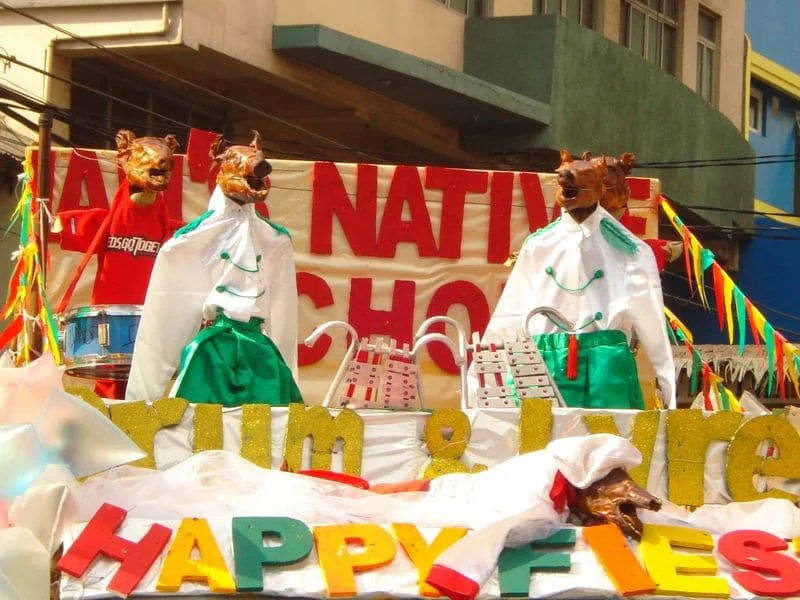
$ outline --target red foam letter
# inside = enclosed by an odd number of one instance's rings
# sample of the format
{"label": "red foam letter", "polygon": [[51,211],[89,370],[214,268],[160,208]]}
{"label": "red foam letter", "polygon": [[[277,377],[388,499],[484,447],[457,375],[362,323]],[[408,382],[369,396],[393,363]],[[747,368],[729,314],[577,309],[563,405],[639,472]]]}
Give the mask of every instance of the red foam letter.
{"label": "red foam letter", "polygon": [[[460,280],[445,284],[437,289],[431,299],[427,312],[427,317],[447,314],[452,305],[461,304],[467,309],[470,322],[470,330],[483,332],[488,324],[490,317],[489,305],[481,289],[471,282]],[[450,374],[458,374],[458,369],[448,348],[442,342],[434,342],[427,346],[430,357],[439,368]],[[438,323],[430,327],[430,331],[444,333],[445,329],[444,323]]]}
{"label": "red foam letter", "polygon": [[[408,242],[416,244],[419,257],[433,257],[438,255],[431,223],[417,167],[397,166],[394,172],[382,218],[377,243],[376,256],[391,258],[396,255],[397,243]],[[402,220],[403,209],[407,200],[411,219],[407,221]]]}
{"label": "red foam letter", "polygon": [[[297,283],[298,296],[307,295],[315,308],[323,308],[334,304],[333,296],[330,288],[323,278],[307,272],[299,272],[296,277]],[[332,341],[330,335],[324,334],[309,348],[303,343],[298,344],[298,366],[304,366],[316,363],[324,357],[329,349]]]}
{"label": "red foam letter", "polygon": [[439,189],[443,190],[439,237],[439,256],[444,258],[460,259],[463,227],[464,208],[467,192],[485,193],[488,185],[488,173],[484,171],[474,171],[437,167],[427,167],[426,172],[426,178],[425,187],[429,189]]}
{"label": "red foam letter", "polygon": [[75,578],[81,578],[99,554],[121,562],[120,568],[109,583],[108,589],[126,596],[131,594],[169,541],[172,530],[161,525],[152,525],[139,542],[132,542],[118,536],[114,533],[123,522],[127,513],[124,509],[105,503],[91,519],[69,549],[58,562],[58,568]]}
{"label": "red foam letter", "polygon": [[392,296],[391,310],[374,310],[371,305],[372,293],[372,279],[366,278],[356,278],[351,280],[351,287],[348,316],[348,321],[356,330],[361,337],[368,337],[373,334],[384,335],[389,335],[402,344],[411,342],[415,299],[415,283],[411,281],[395,280]]}
{"label": "red foam letter", "polygon": [[731,563],[746,570],[732,573],[734,580],[749,591],[759,596],[774,597],[794,596],[800,593],[800,564],[788,556],[776,553],[788,549],[788,544],[783,540],[766,532],[750,530],[742,530],[725,534],[718,540],[718,551]]}
{"label": "red foam letter", "polygon": [[[96,155],[93,151],[83,150],[79,153],[73,150],[71,154],[67,171],[62,188],[60,200],[57,208],[58,212],[69,210],[78,210],[82,208],[108,208],[109,205],[104,183]],[[88,200],[88,207],[81,207],[80,203],[84,181],[86,185]]]}
{"label": "red foam letter", "polygon": [[487,251],[487,261],[491,264],[503,264],[510,255],[510,220],[511,216],[513,184],[514,174],[510,172],[494,172],[491,179],[490,214]]}
{"label": "red foam letter", "polygon": [[314,164],[312,192],[312,208],[310,238],[310,249],[313,254],[332,255],[333,219],[335,214],[353,251],[355,256],[375,256],[375,237],[377,206],[377,167],[373,165],[359,164],[357,168],[357,185],[355,207],[346,191],[341,176],[335,164],[319,162]]}
{"label": "red foam letter", "polygon": [[520,181],[526,208],[529,224],[529,230],[533,232],[548,224],[547,209],[538,174],[531,173],[520,173]]}

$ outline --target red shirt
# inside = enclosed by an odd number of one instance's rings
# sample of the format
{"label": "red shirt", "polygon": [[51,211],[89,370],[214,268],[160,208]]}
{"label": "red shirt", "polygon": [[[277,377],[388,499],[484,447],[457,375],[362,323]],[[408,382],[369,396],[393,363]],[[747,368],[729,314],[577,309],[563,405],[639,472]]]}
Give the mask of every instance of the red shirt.
{"label": "red shirt", "polygon": [[161,246],[181,224],[168,218],[166,206],[160,194],[154,203],[148,206],[138,205],[131,201],[127,181],[117,191],[111,209],[94,209],[59,212],[62,225],[60,244],[63,250],[86,252],[105,219],[111,214],[111,222],[107,233],[96,248],[97,262],[97,271],[92,293],[91,304],[143,304],[157,253]]}

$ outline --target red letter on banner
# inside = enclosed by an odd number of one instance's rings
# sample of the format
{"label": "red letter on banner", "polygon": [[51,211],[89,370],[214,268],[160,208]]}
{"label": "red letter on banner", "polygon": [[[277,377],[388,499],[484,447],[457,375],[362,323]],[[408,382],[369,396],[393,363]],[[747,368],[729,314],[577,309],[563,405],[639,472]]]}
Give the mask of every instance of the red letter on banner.
{"label": "red letter on banner", "polygon": [[800,564],[792,558],[777,552],[788,549],[788,545],[784,540],[766,532],[751,530],[741,530],[725,534],[718,540],[718,550],[729,562],[747,571],[737,571],[732,574],[734,580],[749,591],[759,596],[774,597],[794,596],[800,593]]}
{"label": "red letter on banner", "polygon": [[520,182],[527,213],[529,225],[529,230],[533,232],[548,224],[547,209],[538,174],[531,173],[520,173]]}
{"label": "red letter on banner", "polygon": [[123,522],[127,513],[124,509],[105,503],[92,518],[72,545],[59,561],[57,567],[74,578],[81,578],[99,554],[121,562],[119,569],[108,585],[108,589],[126,596],[130,595],[150,568],[169,540],[172,533],[170,529],[161,525],[152,525],[144,536],[138,543],[121,538],[114,533]]}
{"label": "red letter on banner", "polygon": [[[438,255],[431,222],[417,167],[397,166],[394,172],[379,231],[375,256],[390,258],[395,257],[398,243],[407,242],[417,244],[419,257],[433,257]],[[403,210],[407,200],[411,219],[408,221],[402,220]]]}
{"label": "red letter on banner", "polygon": [[319,162],[314,164],[312,191],[312,208],[310,238],[310,249],[313,254],[331,255],[333,243],[333,219],[335,214],[355,256],[375,256],[375,236],[377,212],[377,167],[373,165],[359,164],[357,168],[357,187],[354,205],[347,193],[339,171],[334,163]]}
{"label": "red letter on banner", "polygon": [[[471,282],[459,280],[445,284],[436,290],[429,304],[426,317],[445,315],[454,304],[461,304],[467,309],[471,331],[477,331],[482,334],[489,322],[490,312],[488,303],[481,289]],[[451,353],[449,349],[441,342],[433,342],[427,346],[429,355],[438,367],[447,373],[455,374],[459,372]],[[429,331],[445,333],[445,323],[438,323],[431,326]]]}
{"label": "red letter on banner", "polygon": [[429,189],[441,189],[443,193],[439,235],[439,257],[444,258],[460,259],[463,227],[464,208],[467,192],[480,193],[486,193],[488,184],[488,173],[484,171],[471,171],[439,167],[427,167],[425,187]]}
{"label": "red letter on banner", "polygon": [[[87,150],[82,150],[80,154],[73,150],[71,154],[67,171],[63,185],[57,211],[76,210],[83,208],[108,208],[109,204],[99,163],[94,152]],[[80,205],[82,190],[85,181],[88,199],[88,206],[84,207]]]}
{"label": "red letter on banner", "polygon": [[508,259],[510,252],[510,225],[514,174],[510,172],[494,172],[491,179],[490,212],[487,251],[487,261],[491,264],[502,264]]}
{"label": "red letter on banner", "polygon": [[413,318],[415,299],[415,282],[399,280],[395,281],[392,296],[391,310],[377,310],[372,308],[372,292],[373,280],[368,278],[353,278],[351,282],[351,288],[348,315],[348,321],[355,329],[361,337],[368,337],[375,334],[380,335],[389,335],[400,343],[410,343],[412,338]]}
{"label": "red letter on banner", "polygon": [[[330,288],[323,278],[307,272],[299,272],[296,277],[298,296],[308,296],[315,308],[323,308],[334,304],[333,296]],[[323,334],[310,348],[302,343],[298,343],[298,366],[305,366],[316,363],[324,357],[330,347],[332,340],[329,335]]]}

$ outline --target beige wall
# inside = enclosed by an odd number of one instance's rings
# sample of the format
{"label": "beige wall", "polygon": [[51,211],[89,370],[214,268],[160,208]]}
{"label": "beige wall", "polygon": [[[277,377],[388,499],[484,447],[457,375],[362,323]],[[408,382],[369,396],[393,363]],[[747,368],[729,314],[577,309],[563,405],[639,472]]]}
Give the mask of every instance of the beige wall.
{"label": "beige wall", "polygon": [[[679,44],[677,62],[677,77],[693,91],[696,87],[696,74],[698,15],[701,6],[709,12],[717,15],[720,19],[720,29],[718,33],[716,84],[717,95],[715,104],[719,110],[740,129],[742,120],[742,103],[744,83],[745,25],[745,0],[682,0],[679,15]],[[617,0],[598,0],[600,4],[598,19],[598,29],[606,37],[619,43],[621,31],[621,3]]]}

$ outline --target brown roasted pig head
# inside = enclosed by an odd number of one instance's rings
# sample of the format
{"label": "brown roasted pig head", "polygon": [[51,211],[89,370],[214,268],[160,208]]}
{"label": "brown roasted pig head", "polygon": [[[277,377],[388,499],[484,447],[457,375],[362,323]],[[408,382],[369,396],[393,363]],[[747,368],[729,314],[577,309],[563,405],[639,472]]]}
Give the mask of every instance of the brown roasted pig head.
{"label": "brown roasted pig head", "polygon": [[173,154],[177,149],[179,145],[175,135],[169,134],[163,138],[151,137],[136,138],[134,132],[127,130],[120,130],[116,136],[117,152],[117,162],[124,172],[129,183],[132,201],[141,204],[152,204],[156,198],[155,192],[160,192],[166,189],[170,181],[173,168]]}
{"label": "brown roasted pig head", "polygon": [[568,211],[580,221],[591,213],[596,205],[600,202],[603,194],[606,166],[604,157],[594,162],[591,158],[576,158],[567,151],[561,150],[561,165],[556,169],[558,186],[556,200],[564,210]]}
{"label": "brown roasted pig head", "polygon": [[254,138],[250,145],[246,146],[238,145],[227,145],[221,135],[213,144],[211,150],[211,158],[220,165],[216,181],[225,195],[240,204],[254,203],[265,200],[270,190],[270,183],[269,176],[272,170],[270,163],[265,159],[261,145],[261,138],[258,132],[254,131]]}
{"label": "brown roasted pig head", "polygon": [[[606,162],[606,173],[604,179],[604,192],[600,203],[603,208],[616,216],[620,215],[627,206],[630,199],[630,188],[625,178],[631,174],[636,155],[629,153],[624,153],[619,158],[611,157],[604,157]],[[599,161],[601,159],[594,159],[593,162]]]}
{"label": "brown roasted pig head", "polygon": [[661,507],[661,501],[637,485],[623,469],[615,469],[605,477],[583,490],[577,490],[577,499],[571,511],[586,525],[610,523],[617,525],[625,534],[637,540],[641,538],[643,526],[637,512],[640,509],[658,511]]}

